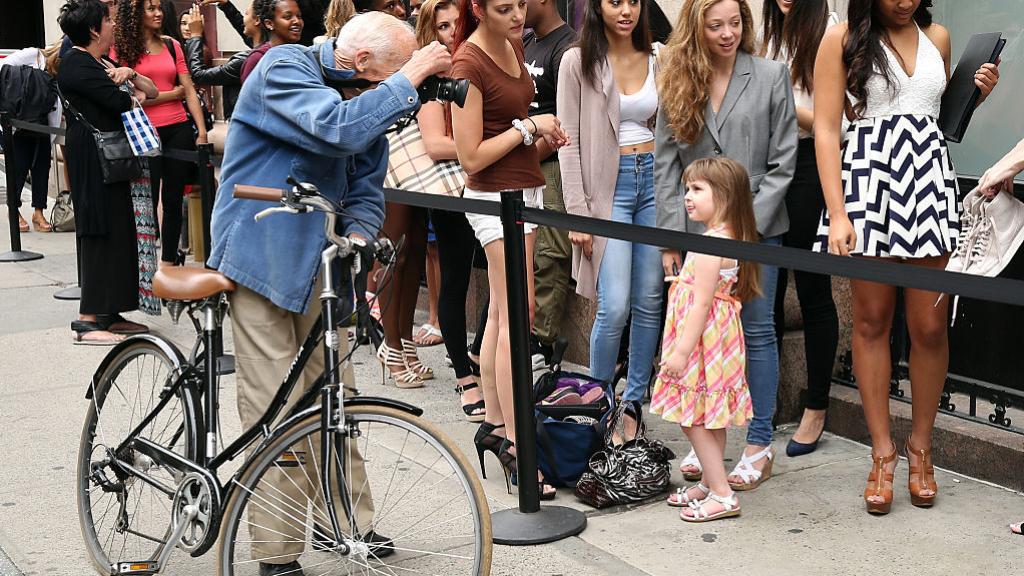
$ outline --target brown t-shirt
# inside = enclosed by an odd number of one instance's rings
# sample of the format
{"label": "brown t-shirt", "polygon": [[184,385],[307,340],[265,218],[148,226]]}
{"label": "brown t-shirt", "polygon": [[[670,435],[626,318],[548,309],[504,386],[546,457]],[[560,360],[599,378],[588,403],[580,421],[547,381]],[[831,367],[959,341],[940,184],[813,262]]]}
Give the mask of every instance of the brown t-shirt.
{"label": "brown t-shirt", "polygon": [[[524,54],[521,42],[512,41],[517,56],[520,70],[518,79],[511,77],[503,70],[479,47],[469,42],[462,43],[453,58],[452,77],[468,79],[483,95],[483,140],[489,139],[511,128],[513,120],[526,118],[535,93],[534,83],[523,63]],[[467,187],[479,191],[498,191],[537,187],[546,184],[540,168],[536,146],[519,145],[499,160],[475,174],[467,176]]]}

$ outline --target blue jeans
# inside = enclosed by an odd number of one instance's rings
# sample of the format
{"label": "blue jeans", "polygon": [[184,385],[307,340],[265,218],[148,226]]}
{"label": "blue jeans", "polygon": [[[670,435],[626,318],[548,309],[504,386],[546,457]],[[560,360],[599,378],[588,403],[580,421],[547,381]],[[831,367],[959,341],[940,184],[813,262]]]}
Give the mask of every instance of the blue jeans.
{"label": "blue jeans", "polygon": [[[779,271],[777,267],[761,265],[761,287],[764,295],[743,304],[741,318],[746,347],[749,388],[752,400],[753,418],[748,425],[747,444],[767,447],[772,441],[772,421],[774,416],[779,378],[779,354],[774,323],[774,305]],[[765,245],[779,246],[783,243],[781,235],[764,239],[760,242]]]}
{"label": "blue jeans", "polygon": [[[657,247],[609,238],[604,252],[598,276],[598,308],[590,341],[590,367],[592,376],[609,382],[614,375],[621,337],[628,318],[632,314],[629,338],[629,370],[623,400],[641,402],[649,382],[659,337],[663,276],[660,252]],[[613,201],[612,220],[646,226],[654,226],[656,222],[655,199],[653,185],[653,153],[620,156],[620,164]]]}

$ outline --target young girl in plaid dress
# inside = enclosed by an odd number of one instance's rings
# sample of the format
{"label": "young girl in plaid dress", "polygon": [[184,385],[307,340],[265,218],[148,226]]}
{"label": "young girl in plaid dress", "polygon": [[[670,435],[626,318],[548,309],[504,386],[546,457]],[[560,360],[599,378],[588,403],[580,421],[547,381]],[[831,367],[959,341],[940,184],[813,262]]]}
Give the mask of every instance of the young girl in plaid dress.
{"label": "young girl in plaid dress", "polygon": [[[685,522],[701,522],[740,514],[739,503],[728,483],[723,460],[727,427],[743,425],[753,415],[747,383],[745,349],[740,319],[741,302],[759,294],[757,264],[690,252],[686,257],[682,270],[672,277],[663,339],[661,368],[652,394],[651,411],[665,419],[679,424],[695,450],[703,472],[702,480],[691,488],[677,490],[667,501],[670,506],[682,508],[680,515]],[[685,171],[685,209],[690,220],[705,223],[705,235],[754,242],[758,240],[748,176],[741,164],[726,158],[706,158],[692,163]]]}

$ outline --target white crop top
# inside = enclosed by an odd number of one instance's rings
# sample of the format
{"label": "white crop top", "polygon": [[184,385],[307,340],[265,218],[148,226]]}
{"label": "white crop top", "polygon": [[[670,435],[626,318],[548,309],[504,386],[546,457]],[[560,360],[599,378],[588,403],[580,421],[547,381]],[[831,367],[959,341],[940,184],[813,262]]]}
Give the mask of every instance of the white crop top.
{"label": "white crop top", "polygon": [[658,106],[658,97],[655,78],[654,63],[656,57],[652,54],[649,58],[648,74],[644,84],[638,92],[628,95],[620,93],[620,109],[619,146],[629,146],[654,140],[654,133],[648,125],[649,119],[656,114]]}

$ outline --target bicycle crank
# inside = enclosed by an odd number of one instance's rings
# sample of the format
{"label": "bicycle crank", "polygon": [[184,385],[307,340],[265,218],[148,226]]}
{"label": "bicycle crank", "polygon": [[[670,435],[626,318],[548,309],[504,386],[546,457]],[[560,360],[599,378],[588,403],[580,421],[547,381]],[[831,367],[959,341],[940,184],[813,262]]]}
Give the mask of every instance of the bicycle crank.
{"label": "bicycle crank", "polygon": [[156,560],[151,560],[120,562],[111,566],[111,576],[149,576],[158,574],[167,561],[174,548],[174,543],[180,541],[200,511],[199,507],[193,504],[186,504],[181,510],[181,514],[184,518],[176,518],[176,525],[167,539],[161,545],[156,555]]}

